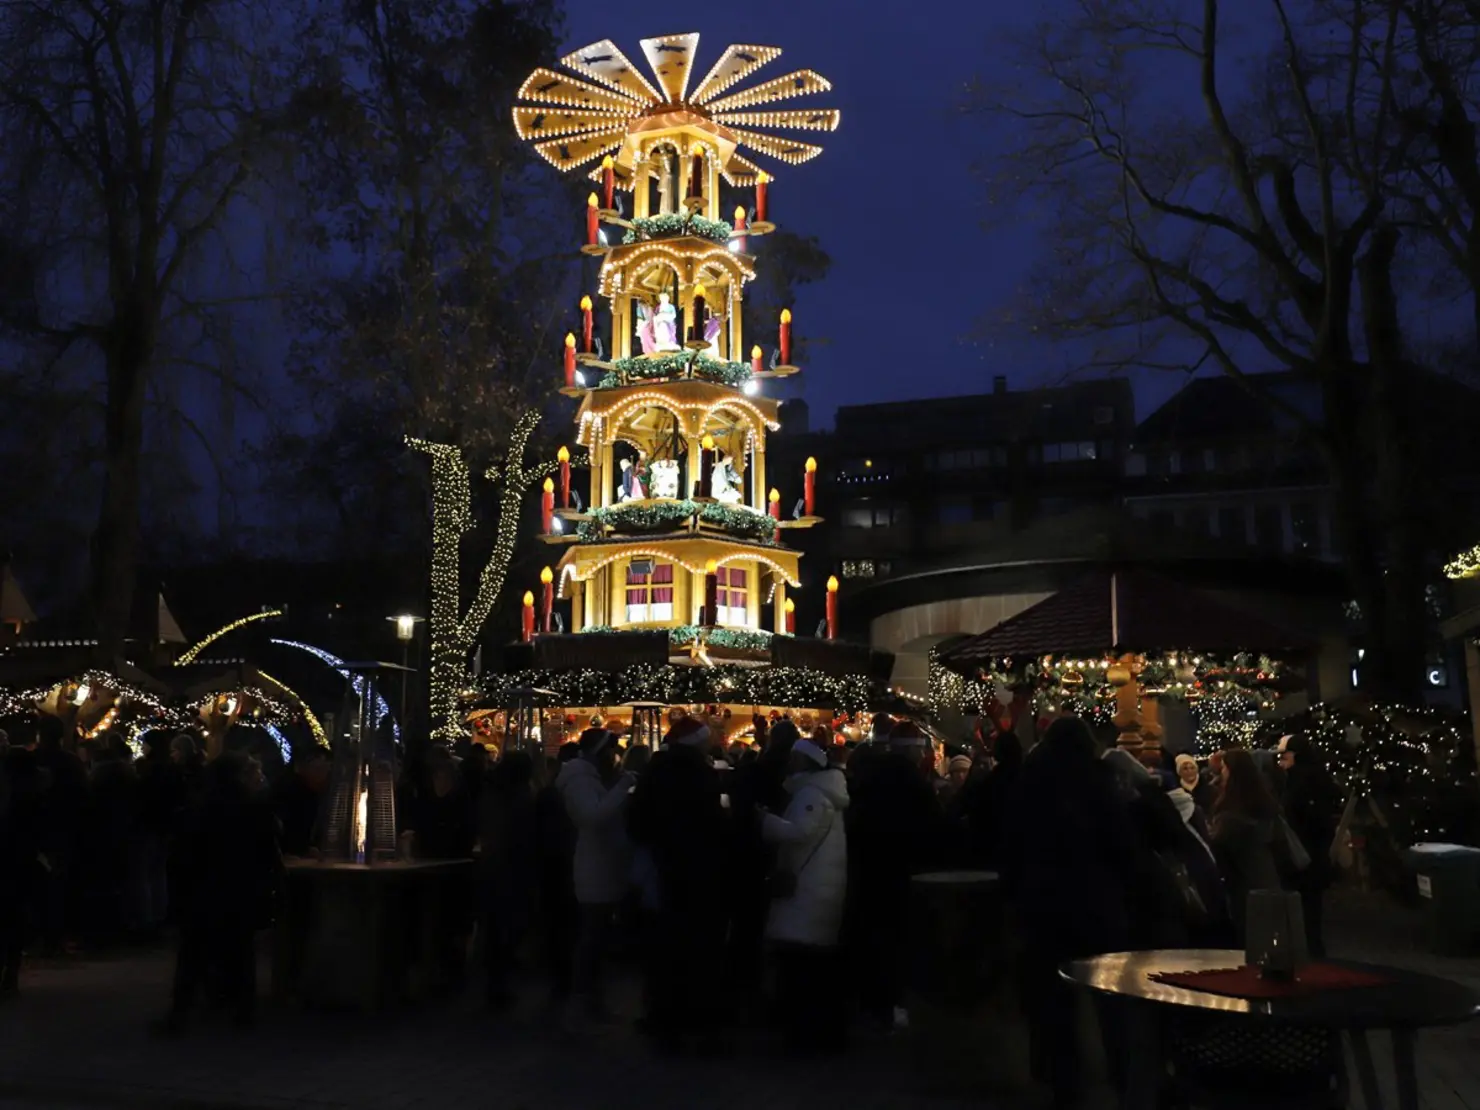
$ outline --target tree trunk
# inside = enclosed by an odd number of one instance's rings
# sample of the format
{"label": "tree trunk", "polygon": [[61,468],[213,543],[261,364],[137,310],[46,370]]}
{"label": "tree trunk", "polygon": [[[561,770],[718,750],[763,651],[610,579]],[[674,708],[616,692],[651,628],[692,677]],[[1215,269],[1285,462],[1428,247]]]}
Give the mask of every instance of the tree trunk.
{"label": "tree trunk", "polygon": [[144,308],[122,314],[111,330],[106,346],[107,397],[105,403],[104,488],[91,548],[91,594],[98,639],[98,658],[109,667],[122,653],[131,614],[138,561],[142,439],[148,365],[153,355],[152,313]]}

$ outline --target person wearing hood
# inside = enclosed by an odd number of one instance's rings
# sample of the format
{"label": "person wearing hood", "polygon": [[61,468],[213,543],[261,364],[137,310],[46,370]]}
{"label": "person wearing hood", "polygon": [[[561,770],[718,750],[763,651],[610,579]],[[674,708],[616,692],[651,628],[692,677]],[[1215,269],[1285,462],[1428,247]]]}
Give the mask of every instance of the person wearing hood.
{"label": "person wearing hood", "polygon": [[1211,782],[1204,778],[1196,759],[1191,754],[1181,753],[1176,756],[1174,766],[1178,786],[1186,793],[1201,812],[1204,818],[1211,813],[1216,800],[1217,791]]}
{"label": "person wearing hood", "polygon": [[1311,862],[1299,875],[1294,884],[1301,896],[1309,953],[1314,959],[1325,956],[1323,928],[1323,894],[1335,876],[1330,855],[1343,803],[1341,791],[1305,736],[1289,736],[1282,739],[1278,750],[1280,765],[1284,772],[1283,806],[1287,820]]}
{"label": "person wearing hood", "polygon": [[623,824],[636,776],[618,771],[618,750],[615,736],[601,727],[588,728],[579,739],[580,756],[564,765],[555,784],[576,834],[573,873],[574,892],[580,908],[580,929],[573,960],[572,986],[588,1020],[603,1021],[608,1017],[600,987],[600,964],[619,906],[627,892],[631,866],[631,850]]}
{"label": "person wearing hood", "polygon": [[789,797],[783,814],[766,813],[762,825],[762,837],[779,849],[765,934],[774,951],[779,1004],[787,1046],[796,1051],[840,1052],[845,1044],[845,995],[838,970],[838,946],[847,886],[847,837],[842,816],[850,801],[844,772],[829,766],[826,752],[810,740],[794,743],[784,788]]}
{"label": "person wearing hood", "polygon": [[1189,922],[1190,941],[1195,947],[1218,948],[1231,946],[1234,938],[1227,891],[1211,841],[1211,834],[1204,815],[1188,791],[1178,785],[1165,793],[1180,819],[1181,835],[1174,843],[1175,857],[1185,870],[1187,878],[1201,903],[1202,913]]}

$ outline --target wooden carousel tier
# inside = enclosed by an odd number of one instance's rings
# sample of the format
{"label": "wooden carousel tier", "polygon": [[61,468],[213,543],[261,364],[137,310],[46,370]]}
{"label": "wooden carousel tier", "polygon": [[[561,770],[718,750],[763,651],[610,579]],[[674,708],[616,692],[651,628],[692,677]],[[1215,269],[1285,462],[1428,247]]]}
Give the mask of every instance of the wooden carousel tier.
{"label": "wooden carousel tier", "polygon": [[642,535],[616,535],[597,540],[573,544],[564,551],[557,568],[557,580],[563,594],[567,581],[583,582],[602,569],[635,558],[651,557],[668,561],[694,574],[703,574],[711,561],[720,566],[753,560],[775,573],[790,587],[800,586],[799,569],[800,552],[765,542],[742,539],[716,531],[700,530]]}

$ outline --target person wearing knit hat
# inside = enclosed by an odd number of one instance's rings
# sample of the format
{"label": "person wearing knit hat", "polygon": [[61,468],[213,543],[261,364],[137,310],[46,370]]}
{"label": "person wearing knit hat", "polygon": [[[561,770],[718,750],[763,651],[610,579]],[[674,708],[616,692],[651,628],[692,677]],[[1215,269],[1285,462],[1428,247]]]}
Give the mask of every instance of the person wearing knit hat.
{"label": "person wearing knit hat", "polygon": [[789,797],[783,814],[766,813],[762,823],[762,837],[778,849],[765,935],[773,947],[777,977],[777,992],[785,1042],[790,1050],[840,1051],[844,1046],[847,992],[840,972],[838,949],[848,881],[847,833],[843,819],[849,803],[848,779],[840,769],[829,767],[826,751],[812,740],[797,740],[791,751],[791,772],[783,784]]}
{"label": "person wearing knit hat", "polygon": [[650,853],[658,879],[658,906],[654,950],[646,965],[648,1010],[644,1027],[664,1049],[679,1050],[686,1038],[712,1039],[716,1033],[721,969],[710,950],[715,937],[724,935],[730,888],[723,864],[732,846],[731,829],[722,804],[720,776],[709,757],[711,730],[703,720],[688,715],[672,723],[662,750],[653,755],[632,796],[626,827],[634,843]]}
{"label": "person wearing knit hat", "polygon": [[580,931],[573,959],[572,984],[587,1018],[594,1021],[608,1020],[599,977],[603,951],[607,946],[617,909],[626,893],[631,866],[631,849],[623,824],[635,777],[618,769],[619,752],[614,734],[595,725],[582,733],[579,742],[580,755],[563,766],[555,784],[576,834],[573,870],[575,895],[581,911]]}
{"label": "person wearing knit hat", "polygon": [[1196,759],[1191,754],[1181,753],[1176,756],[1174,766],[1179,785],[1191,798],[1205,816],[1210,813],[1216,800],[1216,791],[1212,784],[1204,779]]}

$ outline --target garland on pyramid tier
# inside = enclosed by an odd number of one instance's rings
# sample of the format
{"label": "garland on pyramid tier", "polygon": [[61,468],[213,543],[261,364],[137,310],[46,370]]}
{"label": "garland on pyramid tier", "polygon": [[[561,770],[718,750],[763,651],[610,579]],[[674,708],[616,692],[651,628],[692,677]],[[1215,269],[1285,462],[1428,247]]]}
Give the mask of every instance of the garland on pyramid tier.
{"label": "garland on pyramid tier", "polygon": [[592,670],[528,671],[488,676],[482,688],[482,700],[489,705],[510,705],[521,687],[554,691],[565,707],[607,707],[651,700],[674,706],[711,703],[836,709],[845,712],[862,712],[877,702],[884,691],[866,675],[832,676],[804,668],[727,666],[703,667],[670,665],[637,665],[616,673]]}
{"label": "garland on pyramid tier", "polygon": [[[718,627],[710,628],[693,625],[680,625],[668,629],[670,644],[675,647],[684,647],[701,640],[705,645],[740,650],[766,650],[770,648],[774,634],[768,631]],[[622,631],[608,625],[584,627],[581,634],[607,634]]]}
{"label": "garland on pyramid tier", "polygon": [[653,381],[694,378],[730,385],[742,385],[753,377],[751,365],[740,362],[719,360],[699,352],[681,351],[673,354],[638,356],[615,359],[611,364],[613,369],[604,374],[598,383],[596,388],[611,388],[639,381]]}
{"label": "garland on pyramid tier", "polygon": [[672,500],[593,508],[577,526],[577,537],[590,542],[603,539],[606,530],[621,533],[654,533],[680,530],[697,516],[700,522],[753,542],[772,543],[777,522],[769,516],[744,508],[738,508],[717,503],[701,503],[689,500]]}
{"label": "garland on pyramid tier", "polygon": [[728,243],[734,229],[731,224],[722,220],[713,220],[693,214],[673,213],[634,219],[630,221],[631,225],[622,238],[624,244],[657,239],[692,235],[722,244]]}

